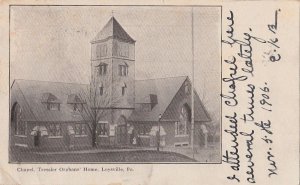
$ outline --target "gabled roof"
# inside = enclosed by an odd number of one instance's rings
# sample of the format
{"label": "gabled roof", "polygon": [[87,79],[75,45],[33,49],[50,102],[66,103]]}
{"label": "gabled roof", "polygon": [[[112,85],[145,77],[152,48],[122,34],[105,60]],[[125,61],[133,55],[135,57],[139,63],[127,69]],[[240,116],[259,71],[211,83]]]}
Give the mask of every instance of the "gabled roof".
{"label": "gabled roof", "polygon": [[[69,95],[73,96],[77,95],[83,99],[85,99],[88,94],[88,85],[82,84],[77,84],[57,82],[36,81],[32,80],[15,80],[12,89],[14,92],[14,88],[18,88],[24,97],[24,102],[20,103],[22,104],[26,103],[28,105],[22,108],[31,109],[25,112],[31,112],[30,118],[35,118],[31,121],[42,121],[49,122],[56,121],[54,122],[75,121],[86,121],[90,120],[87,114],[75,112],[72,109],[72,105],[68,104]],[[49,98],[49,96],[55,96],[60,104],[60,110],[48,110],[46,104],[45,99]],[[86,110],[89,106],[85,105]],[[13,92],[11,96],[14,96]],[[29,116],[24,115],[28,118]],[[14,99],[14,97],[11,98]]]}
{"label": "gabled roof", "polygon": [[174,96],[176,94],[180,87],[187,77],[188,76],[181,76],[177,77],[173,77],[161,78],[154,79],[136,80],[135,83],[135,102],[138,103],[150,103],[150,94],[158,95],[157,96],[158,102],[160,103],[161,107],[162,108],[166,108]]}
{"label": "gabled roof", "polygon": [[[21,105],[26,115],[23,116],[29,121],[60,122],[90,121],[89,113],[90,109],[88,104],[89,88],[89,84],[80,84],[56,82],[51,82],[27,80],[15,80],[12,87],[11,100],[16,101]],[[162,121],[171,119],[176,120],[178,115],[176,111],[177,104],[176,103],[176,97],[187,97],[180,94],[180,93],[184,83],[189,80],[187,76],[183,76],[179,77],[174,77],[153,79],[141,80],[135,80],[135,104],[153,104],[150,111],[140,111],[135,109],[129,117],[127,121],[140,122],[149,122],[158,121],[159,114],[162,114]],[[195,95],[195,121],[209,121],[210,119],[196,92]],[[48,110],[46,105],[48,98],[53,96],[57,99],[56,103],[60,103],[60,110]],[[84,104],[85,111],[79,113],[73,111],[72,103],[78,103],[79,101]]]}
{"label": "gabled roof", "polygon": [[[146,80],[139,80],[135,81],[135,102],[138,104],[146,104],[150,103],[150,94],[156,95],[157,100],[157,104],[149,111],[139,111],[136,108],[128,119],[129,121],[138,122],[153,122],[158,121],[160,113],[162,116],[162,121],[164,121],[164,113],[169,109],[169,105],[174,101],[174,98],[178,93],[180,89],[183,85],[185,81],[189,81],[187,76],[179,76],[181,77],[176,77],[162,78]],[[195,121],[210,121],[209,115],[208,115],[197,94],[196,93],[195,100]],[[172,115],[173,119],[176,120],[176,115]]]}
{"label": "gabled roof", "polygon": [[109,38],[113,38],[121,40],[127,42],[133,43],[136,41],[129,36],[129,35],[122,27],[114,17],[111,17],[111,18],[108,22],[103,28],[96,36],[91,42],[94,42],[104,40]]}

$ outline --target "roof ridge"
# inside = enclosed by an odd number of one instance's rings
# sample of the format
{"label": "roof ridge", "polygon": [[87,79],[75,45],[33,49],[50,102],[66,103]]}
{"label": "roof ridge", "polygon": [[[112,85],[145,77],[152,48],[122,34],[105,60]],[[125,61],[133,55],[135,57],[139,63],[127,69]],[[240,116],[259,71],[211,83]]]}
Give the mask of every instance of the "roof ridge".
{"label": "roof ridge", "polygon": [[16,81],[14,82],[19,81],[28,81],[43,82],[58,83],[70,84],[85,85],[90,85],[88,84],[79,83],[71,82],[66,82],[52,81],[37,80],[27,79],[15,79],[12,81]]}
{"label": "roof ridge", "polygon": [[147,79],[143,79],[135,80],[136,81],[144,81],[151,80],[164,79],[178,78],[183,77],[189,77],[186,75],[181,75],[183,76],[178,76],[166,77],[152,78]]}

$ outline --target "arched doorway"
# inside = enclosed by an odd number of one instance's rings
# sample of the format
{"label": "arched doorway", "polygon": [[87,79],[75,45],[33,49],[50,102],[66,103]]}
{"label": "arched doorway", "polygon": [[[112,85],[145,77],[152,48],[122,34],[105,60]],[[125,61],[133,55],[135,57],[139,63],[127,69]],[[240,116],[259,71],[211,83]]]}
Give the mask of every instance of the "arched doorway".
{"label": "arched doorway", "polygon": [[126,118],[124,116],[120,116],[120,117],[117,122],[116,134],[117,144],[120,145],[126,145],[127,143],[127,129]]}

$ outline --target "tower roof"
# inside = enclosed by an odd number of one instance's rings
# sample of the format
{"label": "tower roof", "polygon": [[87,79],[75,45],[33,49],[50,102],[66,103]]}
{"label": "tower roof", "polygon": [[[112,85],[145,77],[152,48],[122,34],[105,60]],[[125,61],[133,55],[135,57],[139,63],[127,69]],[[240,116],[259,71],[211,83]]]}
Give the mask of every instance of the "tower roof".
{"label": "tower roof", "polygon": [[110,38],[114,38],[119,39],[126,42],[134,42],[136,41],[129,36],[129,35],[122,27],[114,17],[111,17],[111,18],[108,22],[103,28],[91,42],[94,42],[107,39]]}

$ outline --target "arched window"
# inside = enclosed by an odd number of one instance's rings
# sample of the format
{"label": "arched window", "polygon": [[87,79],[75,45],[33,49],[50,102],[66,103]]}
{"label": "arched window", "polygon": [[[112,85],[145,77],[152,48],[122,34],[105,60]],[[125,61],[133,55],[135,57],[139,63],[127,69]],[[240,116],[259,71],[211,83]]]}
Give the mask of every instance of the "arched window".
{"label": "arched window", "polygon": [[103,76],[107,74],[107,68],[108,64],[101,62],[97,67],[96,65],[97,69],[97,74],[101,76]]}
{"label": "arched window", "polygon": [[26,122],[23,122],[21,118],[22,116],[22,110],[19,104],[17,103],[15,103],[12,110],[12,123],[15,136],[16,135],[26,135],[26,126],[27,128]]}
{"label": "arched window", "polygon": [[124,62],[124,63],[119,65],[119,73],[118,71],[119,75],[120,76],[128,76],[128,64]]}
{"label": "arched window", "polygon": [[187,95],[190,94],[190,88],[189,83],[187,80],[184,84],[185,95],[186,93]]}
{"label": "arched window", "polygon": [[116,133],[117,143],[120,144],[126,144],[127,142],[127,129],[126,118],[122,115],[121,115],[118,120],[117,122]]}
{"label": "arched window", "polygon": [[188,134],[188,126],[190,122],[191,117],[190,113],[190,109],[187,104],[183,105],[181,109],[180,110],[179,121],[177,122],[175,122],[175,135],[184,135]]}

